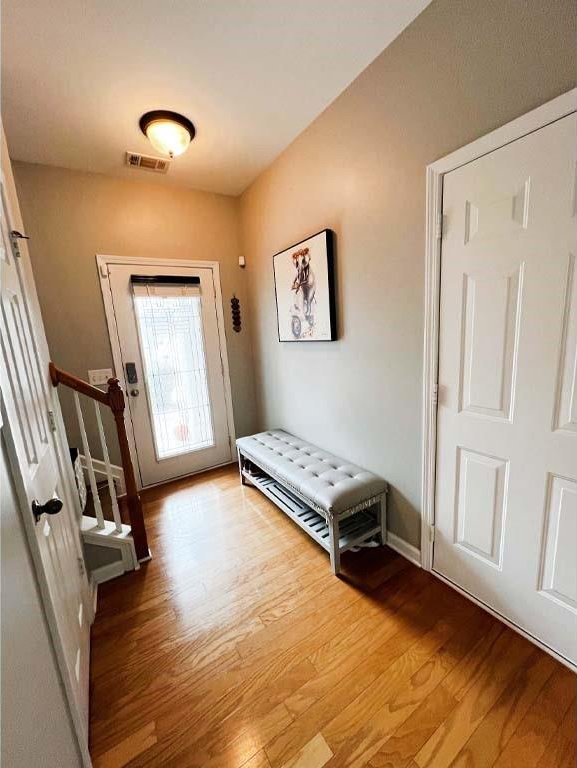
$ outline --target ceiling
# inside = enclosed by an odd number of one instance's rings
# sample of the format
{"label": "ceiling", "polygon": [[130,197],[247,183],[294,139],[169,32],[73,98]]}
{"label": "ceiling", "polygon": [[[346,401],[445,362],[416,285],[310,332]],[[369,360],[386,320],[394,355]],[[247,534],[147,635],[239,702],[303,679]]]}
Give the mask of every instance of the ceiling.
{"label": "ceiling", "polygon": [[[240,194],[299,133],[303,131],[418,14],[431,0],[2,0],[2,114],[12,159],[122,176],[155,179],[228,194]],[[169,109],[183,113],[195,123],[198,133],[186,154],[174,160],[166,177],[124,166],[125,150],[156,154],[137,126],[140,115],[151,109]]]}

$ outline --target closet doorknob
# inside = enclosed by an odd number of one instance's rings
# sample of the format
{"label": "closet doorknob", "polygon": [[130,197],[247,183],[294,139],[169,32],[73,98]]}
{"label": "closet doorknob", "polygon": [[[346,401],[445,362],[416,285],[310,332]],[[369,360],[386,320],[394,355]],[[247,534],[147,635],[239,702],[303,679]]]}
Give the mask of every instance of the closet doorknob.
{"label": "closet doorknob", "polygon": [[63,507],[63,502],[57,497],[53,497],[43,504],[40,504],[37,500],[33,500],[31,505],[33,514],[36,522],[38,522],[42,514],[54,515],[60,512]]}

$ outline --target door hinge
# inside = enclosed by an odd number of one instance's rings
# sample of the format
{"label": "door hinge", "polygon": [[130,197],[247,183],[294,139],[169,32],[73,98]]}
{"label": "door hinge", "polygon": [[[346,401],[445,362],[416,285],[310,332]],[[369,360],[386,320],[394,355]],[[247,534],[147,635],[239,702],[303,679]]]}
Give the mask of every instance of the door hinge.
{"label": "door hinge", "polygon": [[77,559],[79,570],[81,576],[84,576],[86,572],[85,569],[84,559],[83,558],[79,556]]}
{"label": "door hinge", "polygon": [[438,383],[435,383],[432,388],[432,403],[433,407],[437,407],[438,403],[438,396],[439,388]]}
{"label": "door hinge", "polygon": [[108,279],[109,275],[109,271],[108,266],[107,264],[100,264],[99,266],[99,270],[101,278],[106,279]]}
{"label": "door hinge", "polygon": [[433,524],[429,524],[429,541],[434,544],[435,538],[435,525]]}
{"label": "door hinge", "polygon": [[437,220],[436,229],[436,239],[442,239],[443,235],[446,230],[447,219],[446,215],[440,214]]}
{"label": "door hinge", "polygon": [[20,252],[19,241],[20,239],[28,240],[29,237],[13,229],[10,233],[10,239],[13,256],[16,258],[20,258],[21,254]]}
{"label": "door hinge", "polygon": [[56,432],[57,429],[56,424],[54,412],[50,410],[48,410],[47,414],[49,427],[52,432]]}

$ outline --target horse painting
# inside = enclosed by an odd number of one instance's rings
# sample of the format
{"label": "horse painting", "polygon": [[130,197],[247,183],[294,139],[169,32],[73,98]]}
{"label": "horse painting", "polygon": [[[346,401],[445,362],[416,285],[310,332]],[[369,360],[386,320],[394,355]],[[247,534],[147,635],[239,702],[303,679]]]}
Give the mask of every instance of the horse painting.
{"label": "horse painting", "polygon": [[[302,299],[302,314],[307,322],[311,330],[314,325],[313,303],[315,302],[315,276],[311,266],[311,260],[309,248],[303,248],[293,253],[292,258],[293,264],[296,270],[296,274],[293,281],[291,290],[295,292],[296,296],[300,295]],[[302,334],[301,308],[297,300],[295,299],[294,309],[297,314],[293,314],[291,326],[292,331],[295,338],[299,338]]]}
{"label": "horse painting", "polygon": [[335,315],[333,249],[333,234],[331,230],[325,229],[273,255],[274,286],[277,311],[277,325],[279,342],[310,342],[331,341],[336,338]]}

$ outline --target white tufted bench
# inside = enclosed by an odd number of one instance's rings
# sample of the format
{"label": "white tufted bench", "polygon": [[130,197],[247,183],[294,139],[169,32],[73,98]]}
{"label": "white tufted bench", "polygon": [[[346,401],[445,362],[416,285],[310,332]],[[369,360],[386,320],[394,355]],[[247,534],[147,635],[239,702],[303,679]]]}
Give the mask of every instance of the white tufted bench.
{"label": "white tufted bench", "polygon": [[320,449],[282,430],[272,430],[236,440],[241,481],[256,486],[324,548],[329,552],[332,570],[336,575],[340,572],[340,554],[378,535],[381,543],[385,544],[386,528],[386,509],[385,498],[387,483],[376,475]]}

